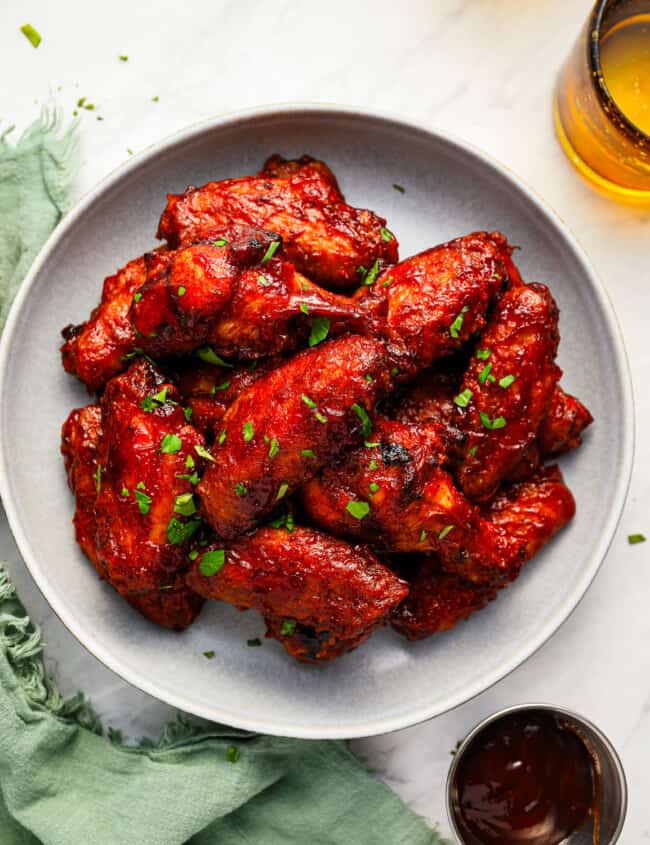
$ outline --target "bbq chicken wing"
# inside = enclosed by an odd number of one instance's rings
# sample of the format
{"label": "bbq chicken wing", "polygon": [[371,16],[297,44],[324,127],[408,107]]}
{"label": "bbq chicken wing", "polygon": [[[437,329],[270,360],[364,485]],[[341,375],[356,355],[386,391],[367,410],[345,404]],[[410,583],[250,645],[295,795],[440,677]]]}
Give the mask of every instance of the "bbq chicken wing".
{"label": "bbq chicken wing", "polygon": [[[114,580],[106,565],[105,559],[98,551],[98,519],[97,501],[107,481],[107,468],[99,461],[105,444],[101,408],[97,405],[90,405],[85,408],[73,411],[65,422],[62,432],[62,448],[70,485],[76,499],[76,508],[74,520],[77,540],[83,552],[94,565],[102,579],[108,580],[126,599],[133,606],[151,621],[166,627],[182,629],[188,626],[197,615],[202,605],[202,599],[189,590],[180,574],[174,574],[162,588],[140,590],[141,585],[135,580],[128,584],[122,579]],[[119,542],[125,533],[122,525],[119,530]],[[141,498],[144,507],[147,500]]]}
{"label": "bbq chicken wing", "polygon": [[128,356],[132,356],[137,345],[129,314],[133,296],[146,280],[146,270],[144,258],[138,258],[105,280],[100,304],[93,310],[88,321],[78,325],[69,325],[63,331],[64,342],[61,348],[63,366],[67,372],[77,376],[92,393],[102,388],[108,379],[125,368]]}
{"label": "bbq chicken wing", "polygon": [[136,592],[173,587],[176,576],[186,568],[190,537],[200,528],[193,496],[193,481],[203,462],[196,450],[203,451],[204,440],[186,420],[177,392],[147,361],[139,360],[125,373],[112,379],[107,386],[101,402],[103,433],[98,452],[99,490],[95,507],[97,556],[106,571],[107,578],[119,591]]}
{"label": "bbq chicken wing", "polygon": [[406,584],[380,563],[367,547],[353,546],[309,528],[297,526],[290,532],[282,528],[262,528],[250,537],[235,542],[222,549],[211,547],[198,557],[187,577],[187,584],[202,596],[228,602],[242,609],[254,608],[264,615],[270,635],[280,640],[290,654],[300,660],[312,662],[329,660],[360,645],[409,592]]}
{"label": "bbq chicken wing", "polygon": [[512,288],[500,300],[467,369],[458,395],[454,401],[457,407],[458,426],[465,435],[456,472],[456,479],[462,491],[472,499],[485,500],[494,495],[500,483],[520,461],[525,451],[536,440],[540,426],[548,412],[561,371],[554,362],[559,340],[557,307],[548,289],[539,283]]}
{"label": "bbq chicken wing", "polygon": [[220,537],[230,538],[247,531],[337,454],[347,446],[366,437],[371,429],[369,414],[376,401],[389,390],[392,381],[384,345],[370,338],[348,335],[300,353],[285,364],[264,376],[239,395],[223,417],[221,430],[214,445],[214,462],[209,465],[197,489],[205,516]]}
{"label": "bbq chicken wing", "polygon": [[[506,583],[517,576],[524,562],[573,516],[573,501],[557,470],[543,470],[526,484],[516,485],[494,501],[494,509],[485,514],[456,488],[452,477],[443,467],[444,449],[435,427],[382,421],[374,427],[372,447],[356,448],[344,454],[302,488],[302,502],[309,517],[322,527],[337,535],[372,542],[391,552],[435,552],[445,568],[477,583],[488,584]],[[522,517],[523,512],[528,512],[530,535],[526,535]],[[517,523],[517,530],[508,530],[507,519]]]}
{"label": "bbq chicken wing", "polygon": [[355,295],[366,314],[369,326],[381,337],[386,339],[395,361],[402,373],[412,377],[417,370],[428,367],[437,359],[458,350],[474,333],[482,329],[485,323],[485,313],[502,287],[512,279],[518,280],[519,276],[510,257],[511,249],[505,237],[499,233],[477,232],[423,252],[387,269],[374,280],[370,293],[364,288]]}
{"label": "bbq chicken wing", "polygon": [[284,255],[302,273],[325,287],[347,288],[357,286],[362,280],[359,267],[370,269],[377,261],[382,267],[394,263],[399,256],[396,238],[386,228],[386,221],[372,212],[351,207],[344,202],[333,175],[324,165],[282,163],[273,158],[261,176],[230,179],[208,183],[201,188],[190,187],[182,194],[170,195],[159,224],[158,237],[165,240],[173,248],[213,237],[214,233],[233,223],[245,224],[278,233],[282,238]]}

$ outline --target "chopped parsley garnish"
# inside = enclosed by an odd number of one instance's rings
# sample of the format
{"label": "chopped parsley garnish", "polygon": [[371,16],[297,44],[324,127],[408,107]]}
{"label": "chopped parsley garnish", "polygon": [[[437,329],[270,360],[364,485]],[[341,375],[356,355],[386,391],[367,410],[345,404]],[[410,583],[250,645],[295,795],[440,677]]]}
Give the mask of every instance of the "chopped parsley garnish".
{"label": "chopped parsley garnish", "polygon": [[123,486],[121,491],[120,495],[124,497],[128,497],[130,494],[130,492],[127,487]]}
{"label": "chopped parsley garnish", "polygon": [[166,434],[161,442],[160,448],[162,453],[169,454],[177,453],[182,448],[182,442],[181,438],[174,434]]}
{"label": "chopped parsley garnish", "polygon": [[223,428],[218,437],[217,442],[218,445],[223,445],[226,439],[226,432]]}
{"label": "chopped parsley garnish", "polygon": [[247,490],[245,486],[242,482],[238,482],[235,486],[234,491],[235,489],[235,493],[238,497],[242,497],[247,495]]}
{"label": "chopped parsley garnish", "polygon": [[479,411],[479,416],[483,426],[489,430],[494,430],[504,428],[506,425],[506,420],[503,416],[499,416],[492,419],[483,411]]}
{"label": "chopped parsley garnish", "polygon": [[372,441],[365,440],[363,445],[367,448],[374,448],[380,446],[380,442],[378,441],[374,442],[376,441],[370,442]]}
{"label": "chopped parsley garnish", "polygon": [[183,408],[183,412],[186,420],[187,422],[191,422],[193,414],[193,409],[188,406]]}
{"label": "chopped parsley garnish", "polygon": [[369,383],[375,382],[373,376],[369,373],[368,372],[365,376],[366,381]]}
{"label": "chopped parsley garnish", "polygon": [[392,282],[393,280],[393,276],[389,275],[385,280],[381,282],[381,287],[385,287],[389,286]]}
{"label": "chopped parsley garnish", "polygon": [[318,421],[323,424],[326,424],[328,421],[328,417],[319,411],[315,411],[314,415],[317,420]]}
{"label": "chopped parsley garnish", "polygon": [[280,245],[280,240],[276,240],[270,243],[260,263],[263,264],[272,258]]}
{"label": "chopped parsley garnish", "polygon": [[225,562],[225,550],[221,549],[217,550],[204,552],[199,563],[199,570],[202,575],[207,576],[211,576],[216,574],[221,569]]}
{"label": "chopped parsley garnish", "polygon": [[248,442],[253,439],[254,435],[254,428],[252,422],[248,421],[242,425],[242,435],[245,442]]}
{"label": "chopped parsley garnish", "polygon": [[498,383],[501,388],[506,389],[513,384],[517,377],[513,374],[509,374],[498,380]]}
{"label": "chopped parsley garnish", "polygon": [[138,291],[133,296],[133,300],[136,304],[137,303],[141,300],[142,296],[142,293]]}
{"label": "chopped parsley garnish", "polygon": [[276,502],[277,501],[283,498],[286,494],[289,488],[289,484],[285,482],[281,483],[275,498]]}
{"label": "chopped parsley garnish", "polygon": [[[136,489],[134,492],[134,497],[137,503],[139,510],[142,515],[148,514],[152,501],[151,497],[141,489]],[[144,486],[141,481],[136,487]]]}
{"label": "chopped parsley garnish", "polygon": [[223,391],[227,389],[231,386],[231,382],[232,381],[228,380],[218,385],[214,385],[211,390],[211,394],[214,395],[218,391]]}
{"label": "chopped parsley garnish", "polygon": [[478,447],[475,445],[468,450],[468,454],[470,457],[474,457],[476,455]]}
{"label": "chopped parsley garnish", "polygon": [[390,242],[395,238],[387,228],[383,227],[380,229],[382,239],[386,242]]}
{"label": "chopped parsley garnish", "polygon": [[364,438],[367,438],[371,435],[373,426],[371,421],[364,407],[355,402],[350,408],[357,414],[361,422],[361,432]]}
{"label": "chopped parsley garnish", "polygon": [[326,317],[314,317],[311,322],[311,331],[308,343],[309,347],[317,345],[327,338],[330,328],[330,319]]}
{"label": "chopped parsley garnish", "polygon": [[370,505],[364,501],[351,500],[347,502],[346,509],[348,513],[356,519],[359,520],[363,519],[370,511]]}
{"label": "chopped parsley garnish", "polygon": [[192,492],[181,494],[175,497],[173,509],[175,513],[184,516],[190,516],[196,513],[196,508]]}
{"label": "chopped parsley garnish", "polygon": [[230,745],[226,752],[226,759],[231,763],[235,763],[239,760],[240,754],[239,750],[234,746]]}
{"label": "chopped parsley garnish", "polygon": [[[369,271],[363,273],[362,279],[363,277],[363,284],[367,286],[371,286],[375,282],[377,277],[379,273],[379,259],[376,259]],[[365,271],[366,268],[359,268],[360,272],[362,269]]]}
{"label": "chopped parsley garnish", "polygon": [[213,659],[215,656],[215,651],[213,650],[209,650],[204,652],[203,651],[203,656],[207,658],[208,659]]}
{"label": "chopped parsley garnish", "polygon": [[198,550],[196,549],[192,549],[188,554],[188,558],[192,561],[196,560],[198,558],[199,554]]}
{"label": "chopped parsley garnish", "polygon": [[119,60],[123,62],[127,62],[128,60],[128,56],[126,55],[119,55]]}
{"label": "chopped parsley garnish", "polygon": [[428,535],[427,536],[427,531],[423,528],[420,533],[419,539],[419,543],[423,543],[426,539]]}
{"label": "chopped parsley garnish", "polygon": [[439,532],[438,537],[439,540],[443,540],[455,527],[455,525],[451,524],[453,525],[447,525]]}
{"label": "chopped parsley garnish", "polygon": [[166,534],[168,541],[173,544],[179,544],[191,539],[201,525],[201,519],[195,519],[184,523],[173,516],[167,525]]}
{"label": "chopped parsley garnish", "polygon": [[297,624],[296,620],[292,619],[285,619],[282,623],[280,632],[282,636],[291,636],[294,632],[296,628]]}
{"label": "chopped parsley garnish", "polygon": [[376,493],[380,488],[379,484],[375,482],[373,482],[369,484],[369,489],[372,493]]}
{"label": "chopped parsley garnish", "polygon": [[462,408],[466,408],[471,400],[473,395],[473,390],[466,388],[453,398],[454,403],[458,406]]}
{"label": "chopped parsley garnish", "polygon": [[272,438],[269,450],[269,457],[272,458],[276,456],[279,451],[279,441],[276,437]]}
{"label": "chopped parsley garnish", "polygon": [[199,483],[199,477],[196,471],[191,474],[177,474],[176,477],[182,479],[188,480],[193,486]]}
{"label": "chopped parsley garnish", "polygon": [[483,349],[477,349],[475,353],[476,358],[480,360],[485,360],[491,355],[491,350],[487,348]]}
{"label": "chopped parsley garnish", "polygon": [[156,102],[155,103],[159,102],[159,96],[157,95],[153,97],[152,98],[152,102]]}
{"label": "chopped parsley garnish", "polygon": [[484,366],[479,374],[478,379],[480,384],[483,385],[488,381],[494,381],[495,377],[491,374],[492,364],[491,362]]}
{"label": "chopped parsley garnish", "polygon": [[194,458],[190,455],[189,454],[186,458],[185,463],[186,468],[191,469],[195,468],[195,463]]}
{"label": "chopped parsley garnish", "polygon": [[290,513],[286,513],[269,522],[269,526],[276,528],[280,528],[284,527],[289,533],[293,532],[295,525],[294,515]]}
{"label": "chopped parsley garnish", "polygon": [[226,239],[222,237],[211,242],[213,246],[221,247],[226,246],[228,242],[227,241]]}
{"label": "chopped parsley garnish", "polygon": [[300,306],[300,310],[303,314],[308,315],[309,311],[308,307],[305,303],[301,303]]}
{"label": "chopped parsley garnish", "polygon": [[26,38],[27,38],[34,48],[38,47],[42,40],[42,37],[38,31],[30,24],[25,24],[19,28],[20,30]]}
{"label": "chopped parsley garnish", "polygon": [[451,324],[449,331],[452,338],[457,339],[462,328],[465,314],[469,310],[467,306],[464,306],[460,312]]}
{"label": "chopped parsley garnish", "polygon": [[646,540],[645,536],[640,533],[632,534],[628,535],[628,544],[633,545],[645,542]]}
{"label": "chopped parsley garnish", "polygon": [[402,186],[396,183],[393,183],[392,186],[395,190],[403,194],[406,192],[406,189]]}
{"label": "chopped parsley garnish", "polygon": [[376,460],[372,459],[369,463],[368,468],[372,471],[376,470],[378,467],[378,465]]}
{"label": "chopped parsley garnish", "polygon": [[93,473],[93,478],[95,482],[96,493],[98,496],[101,490],[102,469],[102,465],[98,463],[95,473]]}
{"label": "chopped parsley garnish", "polygon": [[140,403],[142,408],[145,412],[149,412],[163,405],[168,401],[167,396],[169,389],[166,385],[156,394],[145,397]]}
{"label": "chopped parsley garnish", "polygon": [[260,285],[264,287],[267,287],[271,285],[271,280],[267,279],[265,275],[261,273],[259,273],[257,277],[257,280]]}
{"label": "chopped parsley garnish", "polygon": [[194,450],[198,456],[212,462],[216,462],[214,457],[210,453],[207,449],[201,445],[195,445]]}
{"label": "chopped parsley garnish", "polygon": [[247,640],[247,646],[250,647],[260,647],[262,644],[262,640],[261,642],[260,638],[256,637],[257,638],[252,638]]}
{"label": "chopped parsley garnish", "polygon": [[399,374],[399,372],[398,368],[394,367],[390,369],[390,375],[393,379],[394,378]]}
{"label": "chopped parsley garnish", "polygon": [[180,297],[184,296],[186,292],[186,287],[184,286],[179,286],[177,289],[177,296]]}
{"label": "chopped parsley garnish", "polygon": [[307,457],[314,458],[315,454],[313,450],[309,449],[305,449],[301,450],[301,455]]}
{"label": "chopped parsley garnish", "polygon": [[317,404],[309,397],[302,393],[301,396],[301,400],[311,409],[317,408]]}
{"label": "chopped parsley garnish", "polygon": [[219,356],[214,351],[210,346],[204,346],[196,351],[197,356],[206,363],[217,366],[231,368],[234,366],[226,362]]}

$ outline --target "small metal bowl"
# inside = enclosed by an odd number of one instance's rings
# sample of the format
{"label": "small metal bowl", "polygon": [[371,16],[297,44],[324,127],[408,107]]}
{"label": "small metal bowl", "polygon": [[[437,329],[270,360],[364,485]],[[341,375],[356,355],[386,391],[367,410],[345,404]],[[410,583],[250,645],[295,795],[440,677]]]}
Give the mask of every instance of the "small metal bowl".
{"label": "small metal bowl", "polygon": [[[467,845],[467,840],[463,837],[457,822],[455,810],[457,795],[456,776],[459,764],[470,743],[489,725],[512,713],[528,711],[532,713],[542,711],[559,717],[574,728],[577,735],[581,737],[588,749],[596,766],[600,784],[599,809],[599,845],[614,845],[618,840],[624,824],[627,807],[627,786],[624,772],[619,756],[609,740],[600,729],[580,715],[560,707],[544,704],[521,704],[502,709],[480,722],[464,739],[457,750],[449,770],[446,789],[446,799],[449,822],[458,842],[462,845]],[[562,845],[593,845],[593,822],[575,833],[564,841]]]}

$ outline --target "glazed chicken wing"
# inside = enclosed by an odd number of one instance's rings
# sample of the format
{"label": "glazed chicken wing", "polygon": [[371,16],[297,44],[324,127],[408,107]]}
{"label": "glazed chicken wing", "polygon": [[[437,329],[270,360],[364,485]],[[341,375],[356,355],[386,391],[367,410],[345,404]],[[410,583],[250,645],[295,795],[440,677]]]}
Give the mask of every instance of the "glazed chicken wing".
{"label": "glazed chicken wing", "polygon": [[137,609],[148,619],[165,627],[184,629],[194,620],[202,605],[202,599],[188,588],[179,574],[174,575],[161,589],[140,590],[140,583],[125,584],[122,580],[113,580],[103,558],[98,553],[97,527],[98,523],[97,500],[107,480],[107,472],[99,460],[103,447],[102,411],[99,405],[90,405],[85,408],[73,411],[65,422],[62,432],[62,451],[64,455],[70,486],[76,498],[75,524],[77,540],[84,553],[96,568],[101,578],[107,580]]}
{"label": "glazed chicken wing", "polygon": [[482,329],[485,322],[484,315],[499,291],[508,281],[519,277],[510,257],[511,250],[505,237],[499,233],[477,232],[428,250],[405,260],[381,273],[373,283],[371,291],[362,290],[355,295],[367,315],[368,323],[378,335],[385,338],[400,370],[411,377],[419,369],[430,366],[434,360],[457,350],[476,332]]}
{"label": "glazed chicken wing", "polygon": [[391,386],[391,376],[384,345],[372,339],[349,335],[300,353],[282,366],[262,377],[240,395],[224,415],[221,430],[214,447],[214,463],[209,465],[197,489],[201,499],[203,513],[220,537],[230,538],[247,531],[308,479],[314,476],[323,465],[347,446],[369,435],[371,424],[368,415],[375,403]]}
{"label": "glazed chicken wing", "polygon": [[[445,568],[464,575],[468,580],[490,584],[504,583],[516,577],[525,561],[573,516],[573,500],[558,471],[543,470],[526,484],[517,485],[495,500],[494,511],[484,514],[455,487],[452,476],[442,467],[445,452],[435,427],[382,421],[374,427],[372,446],[353,449],[339,458],[303,487],[302,500],[308,515],[319,525],[337,535],[374,542],[393,552],[435,552]],[[521,515],[528,512],[529,523],[527,535]],[[507,518],[518,524],[517,530],[507,530]]]}
{"label": "glazed chicken wing", "polygon": [[158,237],[166,240],[171,248],[209,238],[231,223],[246,224],[278,233],[282,237],[284,254],[300,272],[322,285],[341,288],[356,287],[361,281],[359,267],[370,269],[376,261],[383,266],[394,263],[399,255],[396,238],[385,227],[386,221],[372,212],[351,207],[344,202],[332,173],[322,165],[298,166],[272,159],[263,175],[210,182],[200,188],[190,187],[182,194],[170,195],[159,224]]}
{"label": "glazed chicken wing", "polygon": [[548,289],[539,283],[512,288],[500,300],[467,369],[458,395],[454,401],[457,407],[458,427],[465,434],[455,478],[463,492],[471,498],[481,500],[489,499],[536,439],[541,424],[548,412],[561,371],[554,363],[559,340],[557,307]]}
{"label": "glazed chicken wing", "polygon": [[[368,549],[362,546],[353,546],[309,528],[297,527],[291,531],[267,527],[228,546],[215,562],[216,547],[211,547],[197,559],[186,580],[190,587],[204,597],[228,601],[241,609],[255,608],[266,617],[269,634],[280,640],[291,655],[303,661],[321,661],[331,659],[363,642],[408,593],[406,584],[380,563]],[[202,574],[215,570],[215,575]]]}
{"label": "glazed chicken wing", "polygon": [[203,462],[196,450],[202,451],[204,440],[187,422],[176,391],[148,362],[139,359],[125,373],[112,379],[107,386],[102,399],[103,433],[98,453],[100,483],[96,506],[97,557],[106,571],[107,578],[118,590],[129,592],[168,588],[188,564],[189,539],[200,527],[194,502],[192,476],[200,470]]}

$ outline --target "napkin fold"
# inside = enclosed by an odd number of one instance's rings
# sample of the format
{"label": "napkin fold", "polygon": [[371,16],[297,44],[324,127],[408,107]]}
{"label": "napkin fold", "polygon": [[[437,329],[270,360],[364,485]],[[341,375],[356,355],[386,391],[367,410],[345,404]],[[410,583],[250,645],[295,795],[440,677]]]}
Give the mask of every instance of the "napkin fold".
{"label": "napkin fold", "polygon": [[[251,734],[215,724],[199,723],[182,714],[165,728],[158,742],[144,741],[138,746],[124,745],[116,731],[104,736],[102,725],[83,694],[65,700],[43,667],[41,637],[19,600],[4,566],[0,566],[0,841],[5,845],[183,845],[444,845],[444,841],[353,756],[344,742],[295,740]],[[11,146],[7,130],[0,138],[0,328],[21,281],[41,245],[66,210],[78,162],[76,124],[63,131],[59,115],[46,112]]]}

